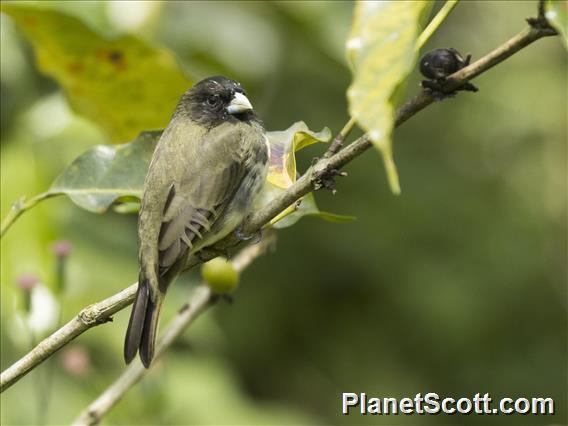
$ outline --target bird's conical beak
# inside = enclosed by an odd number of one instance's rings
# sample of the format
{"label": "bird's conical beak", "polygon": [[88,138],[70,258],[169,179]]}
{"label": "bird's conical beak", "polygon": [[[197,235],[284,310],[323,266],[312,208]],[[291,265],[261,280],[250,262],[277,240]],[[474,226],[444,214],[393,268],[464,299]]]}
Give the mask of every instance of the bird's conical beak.
{"label": "bird's conical beak", "polygon": [[245,112],[253,109],[252,105],[246,96],[241,93],[236,92],[233,98],[230,103],[227,107],[227,112],[230,114],[237,114]]}

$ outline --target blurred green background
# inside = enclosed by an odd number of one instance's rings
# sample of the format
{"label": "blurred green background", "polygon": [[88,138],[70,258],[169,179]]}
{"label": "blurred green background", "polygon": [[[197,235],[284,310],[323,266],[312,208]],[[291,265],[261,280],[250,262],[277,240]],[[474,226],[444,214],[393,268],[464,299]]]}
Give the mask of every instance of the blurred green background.
{"label": "blurred green background", "polygon": [[[548,38],[535,43],[475,81],[481,91],[432,105],[395,132],[395,152],[403,193],[399,198],[390,194],[378,153],[370,151],[346,167],[350,177],[338,181],[338,194],[317,193],[322,209],[358,216],[357,222],[338,225],[308,218],[279,233],[278,250],[259,259],[244,275],[233,305],[221,303],[201,317],[136,388],[104,419],[103,424],[541,424],[567,423],[567,388],[566,195],[566,55],[559,38]],[[217,73],[241,80],[268,130],[280,130],[301,119],[316,131],[327,125],[336,133],[347,120],[345,91],[351,80],[343,55],[353,6],[350,2],[47,2],[43,5],[66,12],[108,37],[128,32],[158,47],[170,49],[193,81]],[[44,202],[20,218],[1,241],[1,365],[5,369],[29,349],[30,337],[16,318],[22,303],[16,280],[30,273],[53,290],[56,264],[51,244],[58,239],[71,242],[66,288],[60,301],[64,321],[85,306],[112,294],[137,279],[136,216],[86,213],[63,197]],[[44,191],[63,168],[88,147],[109,141],[107,134],[95,123],[73,113],[57,83],[37,71],[31,47],[9,16],[1,15],[1,213],[4,218],[12,201]],[[67,424],[123,371],[122,348],[128,310],[116,315],[113,322],[87,332],[1,396],[1,424],[38,424],[38,389],[53,376],[47,424]],[[363,392],[375,396],[401,397],[430,392],[457,398],[487,392],[493,397],[554,397],[557,413],[555,417],[513,416],[488,417],[474,416],[341,416],[340,392]],[[526,17],[535,15],[536,3],[531,1],[462,1],[425,48],[453,47],[477,59],[522,29]],[[171,288],[162,324],[173,315],[198,278],[196,272],[187,275]],[[326,148],[317,145],[299,153],[300,171]],[[407,87],[407,98],[418,90],[419,74],[414,73]],[[143,77],[152,83],[152,72]]]}

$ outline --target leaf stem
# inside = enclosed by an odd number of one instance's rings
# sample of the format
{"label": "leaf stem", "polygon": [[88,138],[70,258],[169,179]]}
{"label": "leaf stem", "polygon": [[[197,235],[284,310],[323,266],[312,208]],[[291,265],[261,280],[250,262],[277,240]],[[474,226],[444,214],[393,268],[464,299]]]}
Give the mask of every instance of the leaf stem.
{"label": "leaf stem", "polygon": [[438,12],[435,17],[431,20],[427,26],[420,35],[417,40],[417,46],[420,50],[430,38],[437,29],[450,13],[457,4],[459,0],[448,0],[444,5]]}
{"label": "leaf stem", "polygon": [[340,150],[342,146],[344,141],[352,130],[356,123],[356,120],[351,116],[349,120],[341,130],[336,136],[331,143],[329,148],[324,155],[324,158],[329,158]]}
{"label": "leaf stem", "polygon": [[0,239],[9,228],[21,214],[33,207],[41,201],[45,199],[50,198],[60,194],[49,192],[43,192],[29,199],[26,199],[25,196],[21,198],[12,205],[10,210],[2,222],[0,229]]}

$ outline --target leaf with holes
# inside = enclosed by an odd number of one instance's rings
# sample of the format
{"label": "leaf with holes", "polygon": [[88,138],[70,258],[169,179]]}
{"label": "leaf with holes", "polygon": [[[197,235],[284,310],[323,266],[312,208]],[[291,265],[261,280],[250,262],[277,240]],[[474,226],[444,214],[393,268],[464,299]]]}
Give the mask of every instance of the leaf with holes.
{"label": "leaf with holes", "polygon": [[391,190],[396,194],[400,193],[399,179],[393,158],[391,136],[394,124],[394,109],[391,98],[399,85],[403,82],[414,67],[417,56],[416,40],[418,36],[421,17],[431,6],[431,1],[358,1],[355,6],[352,28],[346,46],[348,59],[353,71],[353,81],[347,92],[350,114],[367,133],[372,142],[382,154]]}
{"label": "leaf with holes", "polygon": [[1,10],[13,19],[33,46],[38,67],[44,73],[54,78],[64,90],[74,110],[99,124],[108,134],[113,142],[123,142],[132,139],[143,129],[158,129],[166,126],[181,94],[191,87],[191,82],[182,72],[174,57],[167,49],[154,46],[131,35],[125,35],[113,38],[103,37],[75,17],[59,11],[50,9],[41,3],[22,2],[3,4]]}

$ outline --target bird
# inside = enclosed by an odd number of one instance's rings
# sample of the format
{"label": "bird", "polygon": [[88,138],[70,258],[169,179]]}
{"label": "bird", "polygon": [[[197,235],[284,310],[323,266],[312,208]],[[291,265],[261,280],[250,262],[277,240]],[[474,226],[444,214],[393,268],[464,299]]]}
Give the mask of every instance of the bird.
{"label": "bird", "polygon": [[138,287],[125,338],[124,359],[128,365],[139,353],[143,365],[148,369],[153,358],[160,310],[168,287],[182,271],[189,258],[200,250],[214,244],[232,232],[238,233],[243,220],[249,215],[264,184],[268,170],[269,146],[263,124],[256,114],[241,84],[224,76],[213,76],[200,81],[182,95],[168,124],[156,145],[145,180],[138,220],[138,250],[139,273]]}

